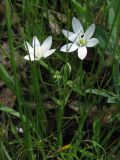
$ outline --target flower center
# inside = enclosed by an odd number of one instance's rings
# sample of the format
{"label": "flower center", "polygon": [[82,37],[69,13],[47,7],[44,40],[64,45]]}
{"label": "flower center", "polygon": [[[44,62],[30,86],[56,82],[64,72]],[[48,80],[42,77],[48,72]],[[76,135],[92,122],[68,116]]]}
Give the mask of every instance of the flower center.
{"label": "flower center", "polygon": [[37,48],[36,46],[35,51],[35,57],[38,58],[42,58],[43,54],[43,51],[41,47],[39,47]]}
{"label": "flower center", "polygon": [[83,33],[79,38],[79,41],[78,42],[80,46],[84,46],[86,43],[85,37]]}
{"label": "flower center", "polygon": [[81,46],[82,46],[86,44],[86,40],[83,38],[79,40],[80,47]]}

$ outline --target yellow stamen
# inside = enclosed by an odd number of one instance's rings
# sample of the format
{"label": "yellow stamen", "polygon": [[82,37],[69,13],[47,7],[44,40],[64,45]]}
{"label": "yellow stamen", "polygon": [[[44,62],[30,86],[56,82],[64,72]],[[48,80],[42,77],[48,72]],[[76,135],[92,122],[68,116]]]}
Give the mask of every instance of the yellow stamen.
{"label": "yellow stamen", "polygon": [[80,46],[82,46],[86,44],[86,42],[84,38],[81,38],[79,41]]}

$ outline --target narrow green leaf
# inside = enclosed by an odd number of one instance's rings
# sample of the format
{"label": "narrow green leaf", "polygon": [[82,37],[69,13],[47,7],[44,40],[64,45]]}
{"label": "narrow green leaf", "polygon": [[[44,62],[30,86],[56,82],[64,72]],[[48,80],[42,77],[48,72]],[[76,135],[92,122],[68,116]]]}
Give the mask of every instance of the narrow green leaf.
{"label": "narrow green leaf", "polygon": [[5,160],[5,156],[4,151],[2,145],[3,147],[3,143],[0,139],[0,160]]}
{"label": "narrow green leaf", "polygon": [[[103,50],[105,48],[107,39],[107,35],[105,29],[104,31],[103,27],[97,27],[96,30],[95,35],[99,40],[99,45]],[[109,46],[108,45],[108,47],[109,47]]]}
{"label": "narrow green leaf", "polygon": [[9,74],[5,68],[1,63],[0,65],[0,79],[4,81],[7,86],[11,89],[14,90],[14,85],[15,87],[14,82],[12,78]]}
{"label": "narrow green leaf", "polygon": [[93,153],[88,151],[84,149],[82,149],[79,151],[83,154],[81,155],[84,156],[86,158],[90,158],[95,159],[96,157]]}
{"label": "narrow green leaf", "polygon": [[60,73],[62,77],[64,74],[65,78],[63,79],[69,79],[71,72],[71,65],[67,62],[61,69]]}
{"label": "narrow green leaf", "polygon": [[94,139],[95,142],[99,143],[99,139],[100,129],[100,119],[98,118],[96,118],[93,124],[93,127]]}
{"label": "narrow green leaf", "polygon": [[20,118],[20,113],[11,108],[10,108],[6,106],[0,105],[0,111],[2,111],[10,114],[18,118]]}
{"label": "narrow green leaf", "polygon": [[6,157],[7,157],[8,160],[12,160],[12,159],[6,149],[4,145],[2,146]]}
{"label": "narrow green leaf", "polygon": [[89,93],[101,96],[109,98],[107,97],[115,97],[117,96],[113,93],[106,90],[100,89],[88,89],[84,92],[87,93]]}
{"label": "narrow green leaf", "polygon": [[80,13],[78,14],[84,15],[86,12],[84,7],[79,3],[74,0],[71,1],[77,11],[78,12]]}

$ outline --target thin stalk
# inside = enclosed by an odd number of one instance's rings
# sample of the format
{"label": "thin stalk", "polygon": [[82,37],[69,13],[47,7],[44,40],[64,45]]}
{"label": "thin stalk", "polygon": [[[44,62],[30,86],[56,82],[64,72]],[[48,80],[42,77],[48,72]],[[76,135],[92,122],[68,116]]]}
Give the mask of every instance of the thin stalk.
{"label": "thin stalk", "polygon": [[1,160],[5,160],[6,159],[5,156],[3,148],[3,142],[0,137],[0,158]]}
{"label": "thin stalk", "polygon": [[[39,66],[40,67],[36,62],[33,64],[31,64],[31,70],[32,78],[32,82],[34,89],[34,96],[36,104],[36,109],[37,107],[36,114],[36,120],[35,124],[36,128],[37,138],[42,140],[46,134],[46,128],[47,126],[45,113],[44,108],[42,101],[42,94],[40,88],[40,84],[38,76],[39,74],[41,77],[41,74],[39,70]],[[41,147],[40,153],[41,151],[42,157],[44,160],[45,158],[45,154],[43,148],[43,144]]]}

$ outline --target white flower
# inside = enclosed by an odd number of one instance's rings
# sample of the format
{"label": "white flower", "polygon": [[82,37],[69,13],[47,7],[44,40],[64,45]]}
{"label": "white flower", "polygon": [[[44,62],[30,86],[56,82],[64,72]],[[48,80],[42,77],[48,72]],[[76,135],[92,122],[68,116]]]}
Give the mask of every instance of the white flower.
{"label": "white flower", "polygon": [[40,42],[36,36],[34,38],[33,36],[32,47],[26,40],[25,45],[26,50],[30,53],[24,57],[24,59],[33,61],[36,60],[40,60],[41,58],[45,58],[49,56],[54,52],[55,52],[55,49],[50,49],[50,48],[52,44],[52,36],[49,36],[42,44],[41,46],[40,43]]}
{"label": "white flower", "polygon": [[87,29],[85,33],[84,32],[83,28],[80,22],[77,18],[73,17],[72,22],[72,26],[74,33],[66,30],[62,30],[63,34],[72,42],[70,43],[69,43],[61,47],[60,51],[67,52],[72,52],[78,49],[78,57],[82,60],[86,57],[87,53],[87,47],[93,47],[99,42],[98,39],[94,38],[91,38],[95,30],[95,24],[93,24]]}

